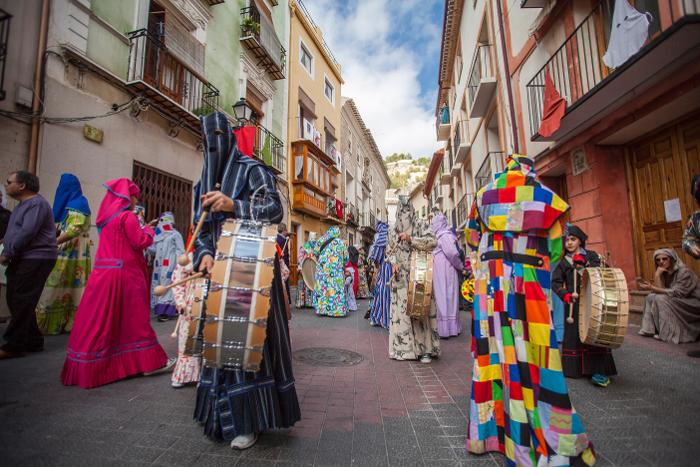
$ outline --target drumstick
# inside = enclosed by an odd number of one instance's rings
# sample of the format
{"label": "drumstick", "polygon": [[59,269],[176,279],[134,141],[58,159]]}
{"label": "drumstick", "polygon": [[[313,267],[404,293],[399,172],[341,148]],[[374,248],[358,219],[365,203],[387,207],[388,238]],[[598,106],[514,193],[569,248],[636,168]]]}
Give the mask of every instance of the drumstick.
{"label": "drumstick", "polygon": [[[183,255],[178,258],[178,264],[184,267],[191,263],[188,254],[193,251],[194,242],[198,236],[201,229],[209,214],[209,210],[205,208],[202,213],[195,229],[188,245]],[[218,182],[215,186],[215,191],[217,191],[222,187]]]}
{"label": "drumstick", "polygon": [[171,335],[172,338],[176,338],[177,336],[177,335],[183,314],[179,314],[176,323],[175,328],[172,334]]}
{"label": "drumstick", "polygon": [[[574,301],[573,296],[569,305],[569,314],[566,320],[568,324],[572,324],[574,323],[573,312]],[[577,280],[578,272],[576,268],[575,267],[573,272],[574,276],[573,281],[573,286],[574,294],[577,294]]]}
{"label": "drumstick", "polygon": [[153,294],[156,296],[160,296],[165,295],[169,289],[178,286],[195,279],[202,277],[204,273],[199,272],[188,277],[181,279],[166,286],[159,285],[154,288]]}

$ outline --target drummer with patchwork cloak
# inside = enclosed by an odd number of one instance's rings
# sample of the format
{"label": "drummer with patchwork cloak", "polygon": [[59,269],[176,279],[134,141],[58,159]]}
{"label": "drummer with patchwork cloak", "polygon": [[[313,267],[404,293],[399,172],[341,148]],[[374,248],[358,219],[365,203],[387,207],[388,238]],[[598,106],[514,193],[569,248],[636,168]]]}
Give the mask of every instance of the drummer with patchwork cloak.
{"label": "drummer with patchwork cloak", "polygon": [[418,250],[430,253],[438,244],[426,221],[416,217],[414,209],[407,196],[400,196],[396,221],[394,225],[394,234],[390,236],[388,250],[390,252],[388,260],[393,266],[393,277],[391,283],[391,311],[389,331],[389,355],[391,359],[402,360],[419,360],[424,363],[428,363],[440,354],[440,341],[437,331],[437,319],[435,297],[432,297],[428,315],[420,319],[411,318],[408,313],[407,305],[412,251]]}
{"label": "drummer with patchwork cloak", "polygon": [[[259,371],[252,372],[236,369],[203,367],[198,387],[194,418],[204,426],[204,434],[214,439],[230,442],[233,449],[247,449],[255,443],[261,431],[292,427],[301,417],[292,368],[292,359],[286,308],[288,304],[284,296],[285,289],[280,262],[274,260],[274,275],[270,291],[270,302],[263,356]],[[274,176],[268,168],[259,161],[241,154],[225,113],[216,112],[201,118],[204,149],[204,165],[198,189],[204,196],[195,198],[195,220],[201,216],[204,208],[212,211],[195,242],[194,263],[196,271],[212,271],[217,243],[226,219],[252,219],[268,223],[279,223],[283,217],[283,209]]]}
{"label": "drummer with patchwork cloak", "polygon": [[547,300],[550,284],[550,263],[561,255],[561,217],[570,207],[536,178],[533,161],[522,155],[514,155],[508,158],[506,170],[478,192],[469,217],[467,242],[479,252],[474,268],[475,284],[472,342],[473,369],[467,445],[468,452],[479,454],[498,452],[505,454],[509,465],[568,465],[580,461],[590,466],[596,461],[580,417],[574,409],[569,398]]}

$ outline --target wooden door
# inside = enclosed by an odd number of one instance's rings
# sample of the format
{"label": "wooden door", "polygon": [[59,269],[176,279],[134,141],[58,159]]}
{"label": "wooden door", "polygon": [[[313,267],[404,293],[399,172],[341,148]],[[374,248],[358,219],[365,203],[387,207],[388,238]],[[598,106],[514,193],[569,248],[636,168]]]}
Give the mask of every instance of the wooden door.
{"label": "wooden door", "polygon": [[297,247],[297,241],[296,226],[293,226],[289,235],[289,245],[290,267],[290,285],[296,286],[297,282],[297,264],[298,260],[297,255],[298,248]]}
{"label": "wooden door", "polygon": [[[700,263],[682,252],[681,241],[687,218],[697,208],[690,192],[690,182],[691,174],[700,172],[700,121],[695,118],[669,128],[653,135],[629,148],[628,156],[633,188],[632,196],[634,205],[636,250],[638,269],[637,273],[650,280],[654,274],[653,252],[659,248],[674,248],[687,265],[700,274]],[[681,220],[667,222],[664,201],[678,200],[681,210]]]}

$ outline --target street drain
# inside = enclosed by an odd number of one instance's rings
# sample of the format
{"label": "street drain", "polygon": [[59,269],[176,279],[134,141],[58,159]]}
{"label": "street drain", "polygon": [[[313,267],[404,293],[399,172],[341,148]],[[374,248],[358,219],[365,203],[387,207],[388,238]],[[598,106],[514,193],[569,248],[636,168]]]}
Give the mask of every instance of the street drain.
{"label": "street drain", "polygon": [[312,347],[298,350],[294,354],[294,358],[304,363],[316,366],[323,366],[334,367],[351,366],[356,365],[362,362],[364,358],[361,354],[351,351],[337,348],[319,347]]}

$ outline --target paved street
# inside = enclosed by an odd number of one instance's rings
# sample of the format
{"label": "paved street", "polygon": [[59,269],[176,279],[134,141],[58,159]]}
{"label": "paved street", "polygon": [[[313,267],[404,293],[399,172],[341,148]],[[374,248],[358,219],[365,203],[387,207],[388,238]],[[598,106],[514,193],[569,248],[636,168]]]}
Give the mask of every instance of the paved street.
{"label": "paved street", "polygon": [[[295,373],[303,419],[292,429],[262,436],[255,448],[239,453],[203,437],[201,428],[192,421],[195,388],[171,389],[168,375],[134,378],[92,390],[63,387],[58,380],[68,337],[48,337],[46,353],[0,363],[0,465],[130,466],[141,465],[253,466],[290,465],[384,465],[410,466],[467,465],[471,466],[504,465],[503,456],[471,456],[465,451],[470,369],[467,334],[443,342],[443,357],[429,365],[390,361],[387,357],[387,333],[379,328],[370,328],[362,317],[368,303],[360,301],[360,311],[344,319],[316,318],[310,310],[296,311],[291,327],[294,351],[312,347],[333,347],[358,352],[364,359],[354,366],[316,366],[295,359]],[[600,465],[696,465],[700,438],[700,393],[700,361],[685,357],[688,346],[671,346],[634,335],[638,328],[633,327],[623,348],[615,352],[619,375],[607,389],[596,388],[585,380],[568,380],[571,396],[597,449]],[[174,323],[153,323],[168,353],[173,354],[176,343],[169,337]]]}

